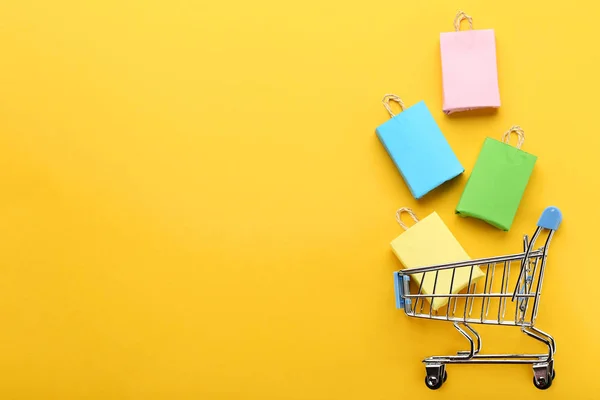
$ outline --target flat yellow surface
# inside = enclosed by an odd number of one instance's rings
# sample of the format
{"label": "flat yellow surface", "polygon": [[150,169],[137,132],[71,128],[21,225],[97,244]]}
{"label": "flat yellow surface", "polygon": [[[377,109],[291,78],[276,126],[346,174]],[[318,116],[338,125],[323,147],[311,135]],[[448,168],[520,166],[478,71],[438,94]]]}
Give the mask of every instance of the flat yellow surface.
{"label": "flat yellow surface", "polygon": [[[595,363],[600,356],[598,313],[598,189],[600,136],[597,132],[600,59],[598,55],[598,3],[574,0],[565,7],[540,1],[302,1],[22,0],[0,4],[0,228],[0,399],[190,399],[325,400],[481,398],[596,399],[600,389]],[[527,366],[453,366],[446,385],[437,393],[425,389],[422,357],[464,349],[464,339],[447,323],[410,319],[394,307],[392,272],[400,267],[388,243],[401,232],[393,216],[398,206],[411,206],[421,216],[436,210],[472,258],[520,250],[523,233],[531,233],[543,207],[553,204],[561,208],[566,218],[551,248],[537,326],[553,334],[558,343],[557,379],[549,392],[536,391]],[[452,215],[467,174],[416,203],[373,132],[388,116],[379,100],[386,92],[398,93],[410,106],[423,98],[469,173],[486,135],[498,138],[511,125],[520,123],[528,135],[523,149],[540,157],[510,233]],[[496,115],[446,117],[442,112],[439,32],[451,30],[458,6],[473,15],[475,27],[496,29],[502,107]],[[485,352],[543,351],[543,347],[512,328],[481,328]]]}

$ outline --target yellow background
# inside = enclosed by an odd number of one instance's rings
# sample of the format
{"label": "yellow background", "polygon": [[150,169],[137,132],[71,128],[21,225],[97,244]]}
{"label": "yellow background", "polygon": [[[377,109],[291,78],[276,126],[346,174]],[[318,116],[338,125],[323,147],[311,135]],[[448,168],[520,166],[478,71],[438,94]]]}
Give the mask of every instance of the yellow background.
{"label": "yellow background", "polygon": [[[570,1],[568,9],[539,1],[330,1],[54,0],[4,1],[0,7],[0,326],[0,398],[5,399],[410,399],[528,397],[534,399],[597,398],[600,385],[594,365],[600,355],[597,320],[600,271],[595,260],[598,243],[598,104],[600,59],[597,53],[598,5],[588,1]],[[558,205],[566,218],[551,248],[538,325],[557,338],[557,380],[547,393],[533,388],[531,369],[525,366],[450,366],[448,383],[435,393],[425,388],[422,357],[464,348],[463,340],[449,324],[409,319],[394,307],[392,271],[401,268],[388,243],[401,232],[393,217],[397,207],[410,205],[422,217],[436,210],[472,257],[519,251],[523,233],[531,233],[543,207]],[[485,136],[499,137],[512,124],[521,124],[528,136],[523,149],[540,156],[515,222],[509,234],[452,214],[468,175],[415,202],[373,132],[388,117],[379,100],[387,92],[398,93],[410,106],[423,98],[469,173]],[[450,30],[458,7],[473,15],[475,27],[496,29],[502,109],[494,116],[448,117],[442,114],[439,32]],[[486,351],[540,351],[544,348],[512,328],[481,329]]]}

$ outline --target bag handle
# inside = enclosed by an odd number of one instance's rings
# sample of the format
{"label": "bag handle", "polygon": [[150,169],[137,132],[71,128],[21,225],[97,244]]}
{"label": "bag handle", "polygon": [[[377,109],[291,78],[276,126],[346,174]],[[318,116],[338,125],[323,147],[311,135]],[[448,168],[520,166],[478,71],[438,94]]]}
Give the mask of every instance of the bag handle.
{"label": "bag handle", "polygon": [[512,126],[509,130],[504,133],[502,137],[502,141],[507,144],[509,144],[510,138],[511,133],[515,132],[518,136],[518,141],[516,147],[517,149],[521,149],[525,139],[525,135],[524,131],[520,126],[516,125]]}
{"label": "bag handle", "polygon": [[384,106],[390,115],[391,119],[397,115],[393,113],[393,112],[390,105],[390,101],[394,101],[399,104],[400,107],[403,112],[405,110],[405,106],[401,98],[398,96],[394,94],[387,94],[383,97],[382,102]]}
{"label": "bag handle", "polygon": [[469,23],[470,29],[473,30],[473,24],[472,17],[461,10],[459,10],[456,15],[455,17],[454,24],[455,30],[456,32],[460,31],[460,26],[462,21],[466,19]]}
{"label": "bag handle", "polygon": [[401,219],[402,214],[405,213],[409,215],[416,224],[420,221],[412,209],[407,207],[401,207],[403,208],[399,208],[396,212],[396,219],[398,223],[404,230],[408,230],[409,228]]}

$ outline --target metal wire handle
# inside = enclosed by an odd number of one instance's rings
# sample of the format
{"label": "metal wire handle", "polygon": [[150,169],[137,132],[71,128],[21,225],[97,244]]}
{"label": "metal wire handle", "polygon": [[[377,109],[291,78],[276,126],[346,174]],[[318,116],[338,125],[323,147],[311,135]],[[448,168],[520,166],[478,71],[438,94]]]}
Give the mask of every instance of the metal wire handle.
{"label": "metal wire handle", "polygon": [[419,219],[411,208],[404,207],[400,208],[396,211],[396,219],[398,223],[404,230],[408,230],[409,228],[401,219],[401,217],[402,213],[406,213],[412,218],[415,223],[419,223]]}
{"label": "metal wire handle", "polygon": [[509,144],[510,138],[511,133],[515,132],[518,136],[518,141],[516,146],[517,150],[521,148],[523,144],[525,139],[525,135],[524,131],[520,126],[516,125],[512,126],[509,130],[504,133],[502,137],[502,141],[507,144]]}
{"label": "metal wire handle", "polygon": [[460,31],[460,26],[462,21],[466,19],[469,23],[470,29],[473,30],[473,24],[472,17],[461,10],[459,10],[456,15],[454,22],[455,31],[457,32]]}
{"label": "metal wire handle", "polygon": [[400,106],[401,110],[403,111],[405,110],[405,106],[401,98],[398,96],[394,94],[387,94],[383,97],[382,102],[384,106],[392,118],[396,116],[393,112],[389,103],[390,101],[394,101],[397,102]]}

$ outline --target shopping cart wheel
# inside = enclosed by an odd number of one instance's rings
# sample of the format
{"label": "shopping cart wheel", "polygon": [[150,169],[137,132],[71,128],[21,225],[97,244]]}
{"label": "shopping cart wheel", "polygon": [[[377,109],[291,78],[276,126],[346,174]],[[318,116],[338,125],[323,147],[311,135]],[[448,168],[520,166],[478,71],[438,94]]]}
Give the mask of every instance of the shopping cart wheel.
{"label": "shopping cart wheel", "polygon": [[442,385],[447,379],[447,373],[444,369],[442,380],[438,379],[438,377],[433,375],[426,376],[425,379],[426,386],[430,389],[434,390],[439,389]]}
{"label": "shopping cart wheel", "polygon": [[540,389],[541,390],[545,390],[549,388],[552,384],[552,383],[555,378],[555,370],[553,370],[552,375],[548,377],[549,379],[540,378],[536,379],[535,375],[533,378],[533,382],[536,388]]}

